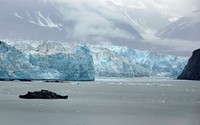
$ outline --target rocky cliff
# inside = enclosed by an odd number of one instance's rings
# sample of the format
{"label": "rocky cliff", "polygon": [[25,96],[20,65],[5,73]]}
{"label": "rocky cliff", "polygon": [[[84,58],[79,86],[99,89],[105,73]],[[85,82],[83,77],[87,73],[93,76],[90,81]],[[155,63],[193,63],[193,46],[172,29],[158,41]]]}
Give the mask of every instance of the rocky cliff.
{"label": "rocky cliff", "polygon": [[188,61],[188,62],[183,71],[178,77],[178,79],[193,80],[200,80],[200,49],[198,49],[194,51],[192,56],[191,57]]}

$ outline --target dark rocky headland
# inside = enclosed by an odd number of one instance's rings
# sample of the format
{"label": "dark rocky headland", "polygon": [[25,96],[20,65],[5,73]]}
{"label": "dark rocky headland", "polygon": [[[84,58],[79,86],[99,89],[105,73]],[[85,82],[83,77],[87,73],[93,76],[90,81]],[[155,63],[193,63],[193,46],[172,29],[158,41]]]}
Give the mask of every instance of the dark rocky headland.
{"label": "dark rocky headland", "polygon": [[183,71],[178,77],[177,79],[192,80],[200,80],[200,49],[198,49],[192,52],[194,53],[192,55],[188,61],[188,62]]}

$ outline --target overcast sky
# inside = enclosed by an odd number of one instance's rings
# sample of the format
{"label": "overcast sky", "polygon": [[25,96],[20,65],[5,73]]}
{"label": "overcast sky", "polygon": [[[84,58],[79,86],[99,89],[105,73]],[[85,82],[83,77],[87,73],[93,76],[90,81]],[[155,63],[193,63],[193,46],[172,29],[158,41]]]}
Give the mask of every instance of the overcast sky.
{"label": "overcast sky", "polygon": [[[71,2],[75,3],[79,3],[90,2],[92,4],[96,3],[94,2],[105,1],[112,1],[114,3],[122,6],[122,5],[127,7],[149,9],[154,9],[162,12],[163,13],[173,16],[182,16],[191,12],[192,11],[200,9],[200,0],[73,0],[73,1],[69,1]],[[54,1],[68,2],[70,2],[67,0],[56,0]]]}
{"label": "overcast sky", "polygon": [[190,13],[192,11],[200,9],[200,0],[139,0],[141,1],[137,0],[112,0],[115,1],[123,1],[124,4],[128,5],[132,4],[133,5],[141,5],[139,6],[143,5],[147,9],[157,9],[163,11],[161,12],[166,12],[166,14],[168,14],[180,16]]}

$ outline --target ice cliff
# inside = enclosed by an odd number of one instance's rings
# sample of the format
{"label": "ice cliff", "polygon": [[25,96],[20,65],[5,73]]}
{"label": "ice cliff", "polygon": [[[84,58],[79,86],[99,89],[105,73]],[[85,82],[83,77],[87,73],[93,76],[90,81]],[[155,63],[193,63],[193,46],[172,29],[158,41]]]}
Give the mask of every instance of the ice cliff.
{"label": "ice cliff", "polygon": [[[60,44],[51,43],[41,44],[33,50],[28,51],[32,47],[22,43],[20,47],[25,49],[26,50],[21,49],[21,50],[11,46],[3,42],[0,42],[0,78],[2,79],[6,79],[10,80],[15,79],[20,79],[24,80],[25,79],[42,80],[46,79],[61,80],[94,80],[94,68],[92,56],[90,51],[86,45],[79,46],[75,46],[72,51],[71,51],[67,53],[62,53],[61,50],[64,49]],[[60,50],[58,51],[55,50]]]}
{"label": "ice cliff", "polygon": [[55,42],[49,41],[45,42],[41,41],[27,41],[3,40],[0,45],[0,78],[9,79],[48,79],[71,80],[94,80],[94,76],[101,77],[167,77],[176,78],[180,74],[187,62],[187,58],[169,55],[148,51],[143,51],[130,48],[126,47],[114,46],[103,46],[83,44],[70,44],[66,42]]}
{"label": "ice cliff", "polygon": [[163,54],[149,51],[143,51],[130,48],[126,47],[112,46],[104,46],[106,47],[98,46],[92,46],[91,49],[93,56],[95,68],[95,72],[97,76],[108,76],[113,77],[117,76],[122,77],[167,77],[174,78],[178,76],[180,74],[187,62],[187,58],[170,55]]}

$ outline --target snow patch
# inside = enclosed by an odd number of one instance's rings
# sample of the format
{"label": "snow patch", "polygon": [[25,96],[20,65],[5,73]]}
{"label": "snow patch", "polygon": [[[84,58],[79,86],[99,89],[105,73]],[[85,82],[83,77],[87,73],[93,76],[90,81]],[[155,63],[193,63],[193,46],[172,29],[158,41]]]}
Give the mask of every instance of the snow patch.
{"label": "snow patch", "polygon": [[174,22],[178,20],[178,18],[177,17],[173,17],[168,19],[170,22]]}
{"label": "snow patch", "polygon": [[56,28],[60,30],[64,30],[62,28],[63,25],[59,23],[53,22],[51,18],[50,19],[51,15],[49,12],[48,16],[45,17],[42,13],[43,12],[38,11],[34,11],[35,17],[36,15],[36,20],[34,20],[34,19],[27,10],[26,12],[27,17],[28,15],[29,21],[30,23],[43,27],[52,28]]}
{"label": "snow patch", "polygon": [[118,0],[110,0],[113,4],[117,6],[126,8],[139,9],[147,9],[147,7],[144,3],[140,1],[141,2],[137,2],[137,5],[125,5],[122,1]]}
{"label": "snow patch", "polygon": [[20,19],[25,19],[21,16],[16,12],[15,11],[14,16],[15,16]]}

